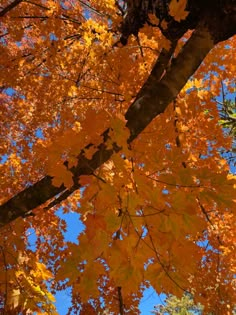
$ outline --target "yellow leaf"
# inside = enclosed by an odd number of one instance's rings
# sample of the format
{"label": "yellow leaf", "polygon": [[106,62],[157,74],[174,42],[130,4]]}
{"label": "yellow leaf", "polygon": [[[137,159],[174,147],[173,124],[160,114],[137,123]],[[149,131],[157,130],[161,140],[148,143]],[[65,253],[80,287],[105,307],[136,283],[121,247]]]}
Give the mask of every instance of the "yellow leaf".
{"label": "yellow leaf", "polygon": [[71,86],[68,92],[68,96],[72,97],[76,95],[77,91],[77,87],[75,86]]}
{"label": "yellow leaf", "polygon": [[197,155],[195,155],[190,152],[189,159],[195,162],[198,160],[196,156]]}
{"label": "yellow leaf", "polygon": [[49,271],[43,263],[36,262],[36,265],[41,274],[42,278],[45,280],[47,280],[53,277],[52,273]]}
{"label": "yellow leaf", "polygon": [[81,123],[77,121],[76,121],[72,129],[77,133],[79,133],[81,130]]}

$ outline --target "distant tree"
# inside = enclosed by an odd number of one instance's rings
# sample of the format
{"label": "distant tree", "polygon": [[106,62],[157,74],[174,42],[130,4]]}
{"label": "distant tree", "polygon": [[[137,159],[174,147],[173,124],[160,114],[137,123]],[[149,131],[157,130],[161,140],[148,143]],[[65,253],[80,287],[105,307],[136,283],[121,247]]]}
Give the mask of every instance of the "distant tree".
{"label": "distant tree", "polygon": [[225,132],[229,134],[232,138],[232,149],[227,152],[228,156],[227,158],[229,162],[235,166],[236,162],[236,97],[235,100],[229,99],[224,99],[224,96],[223,98],[223,102],[218,102],[220,106],[220,122],[221,126],[225,129]]}
{"label": "distant tree", "polygon": [[172,295],[166,297],[164,305],[162,304],[156,306],[154,311],[153,312],[154,314],[159,315],[194,315],[198,315],[202,314],[203,306],[200,304],[195,304],[193,299],[191,295],[187,294],[186,294],[181,297],[183,298],[177,298],[176,296]]}

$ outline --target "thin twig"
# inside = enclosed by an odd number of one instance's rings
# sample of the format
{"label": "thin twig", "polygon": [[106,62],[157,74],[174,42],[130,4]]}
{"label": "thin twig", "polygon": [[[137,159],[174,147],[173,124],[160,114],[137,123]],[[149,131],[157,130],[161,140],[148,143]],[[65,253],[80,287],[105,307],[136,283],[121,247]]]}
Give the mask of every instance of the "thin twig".
{"label": "thin twig", "polygon": [[50,10],[51,9],[47,7],[42,5],[29,0],[22,0],[25,2],[39,7],[46,10]]}
{"label": "thin twig", "polygon": [[119,309],[120,315],[124,315],[124,307],[122,294],[121,289],[122,291],[122,287],[118,286],[117,289],[118,293]]}
{"label": "thin twig", "polygon": [[206,210],[202,204],[201,203],[199,198],[198,197],[196,198],[200,208],[202,212],[205,216],[208,222],[213,226],[213,224]]}
{"label": "thin twig", "polygon": [[4,250],[2,246],[0,246],[0,247],[2,254],[4,266],[5,272],[5,287],[4,302],[3,315],[5,314],[5,307],[7,303],[8,297],[8,282],[7,284],[8,277],[8,273],[7,275],[8,270],[7,265],[6,258]]}

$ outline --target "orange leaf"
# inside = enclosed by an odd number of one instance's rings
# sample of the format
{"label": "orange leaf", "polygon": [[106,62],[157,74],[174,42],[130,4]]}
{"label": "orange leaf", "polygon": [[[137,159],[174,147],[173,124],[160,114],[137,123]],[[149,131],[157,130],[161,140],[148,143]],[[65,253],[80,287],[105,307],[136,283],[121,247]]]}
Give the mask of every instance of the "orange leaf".
{"label": "orange leaf", "polygon": [[185,10],[187,4],[187,0],[171,0],[170,4],[169,5],[169,13],[176,21],[180,22],[180,21],[185,19],[189,13],[190,12],[186,11]]}

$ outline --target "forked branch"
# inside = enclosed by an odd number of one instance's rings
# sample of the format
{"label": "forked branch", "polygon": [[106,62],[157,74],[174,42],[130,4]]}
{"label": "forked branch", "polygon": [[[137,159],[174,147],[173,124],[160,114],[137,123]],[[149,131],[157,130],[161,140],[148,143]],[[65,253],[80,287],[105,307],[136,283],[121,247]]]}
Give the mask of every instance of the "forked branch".
{"label": "forked branch", "polygon": [[[214,47],[215,42],[207,28],[199,25],[184,46],[182,50],[168,68],[165,74],[163,70],[169,62],[172,52],[162,52],[156,62],[150,75],[131,106],[129,108],[125,116],[127,123],[126,125],[130,131],[129,143],[133,141],[155,117],[164,112],[169,103],[176,97],[188,80],[194,73],[210,50]],[[102,135],[104,141],[97,146],[97,150],[91,159],[87,159],[84,155],[84,150],[81,151],[77,158],[77,165],[68,169],[73,175],[74,185],[68,190],[63,184],[59,187],[52,186],[52,177],[47,175],[37,182],[16,195],[0,206],[0,225],[2,226],[21,216],[25,216],[34,209],[59,196],[58,202],[64,200],[74,191],[81,186],[78,184],[80,175],[90,175],[111,157],[113,153],[118,152],[123,149],[113,142],[113,146],[112,150],[107,144],[110,140],[108,128]],[[53,201],[47,209],[55,205],[58,201]],[[175,44],[171,47],[174,49]]]}

